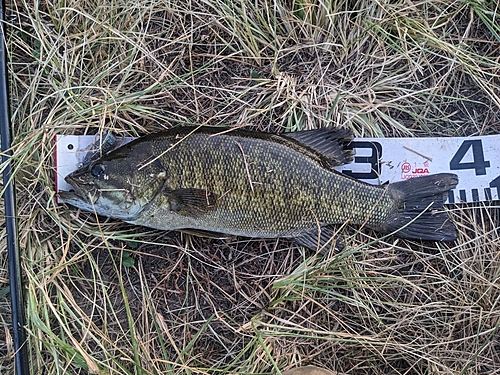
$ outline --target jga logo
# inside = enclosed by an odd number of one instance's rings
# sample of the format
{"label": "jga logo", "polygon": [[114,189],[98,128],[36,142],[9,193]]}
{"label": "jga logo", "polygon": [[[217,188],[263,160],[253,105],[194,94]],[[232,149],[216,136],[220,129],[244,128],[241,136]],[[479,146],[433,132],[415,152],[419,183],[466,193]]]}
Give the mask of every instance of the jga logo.
{"label": "jga logo", "polygon": [[428,169],[429,164],[427,160],[421,167],[417,167],[415,162],[415,166],[411,167],[413,166],[408,162],[405,162],[401,165],[401,169],[403,173],[402,178],[402,179],[406,180],[411,178],[423,176],[430,174],[429,167]]}
{"label": "jga logo", "polygon": [[404,173],[408,173],[410,172],[412,168],[411,169],[411,164],[408,162],[404,162],[401,167],[402,172]]}

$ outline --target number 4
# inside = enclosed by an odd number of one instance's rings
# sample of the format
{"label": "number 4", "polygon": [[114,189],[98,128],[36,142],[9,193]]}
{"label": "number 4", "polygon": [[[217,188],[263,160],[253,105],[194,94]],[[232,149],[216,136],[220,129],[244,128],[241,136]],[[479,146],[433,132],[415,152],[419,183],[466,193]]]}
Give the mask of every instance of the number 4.
{"label": "number 4", "polygon": [[[450,162],[450,170],[457,170],[474,169],[476,175],[486,175],[486,168],[490,168],[490,162],[485,160],[483,151],[482,142],[481,140],[465,140],[461,145],[453,157]],[[473,162],[462,162],[463,158],[467,153],[470,148],[472,149]]]}

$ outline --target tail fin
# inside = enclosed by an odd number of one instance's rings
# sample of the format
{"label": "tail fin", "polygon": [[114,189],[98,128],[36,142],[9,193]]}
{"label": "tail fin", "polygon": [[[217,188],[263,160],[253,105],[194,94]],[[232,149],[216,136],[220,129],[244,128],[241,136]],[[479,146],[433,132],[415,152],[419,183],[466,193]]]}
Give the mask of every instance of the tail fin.
{"label": "tail fin", "polygon": [[458,175],[447,173],[442,173],[407,180],[390,184],[387,190],[400,202],[398,212],[390,219],[385,231],[388,233],[396,231],[395,235],[402,238],[427,240],[436,241],[452,241],[456,239],[456,228],[445,211],[443,211],[443,204],[446,200],[448,191],[456,186],[458,182]]}

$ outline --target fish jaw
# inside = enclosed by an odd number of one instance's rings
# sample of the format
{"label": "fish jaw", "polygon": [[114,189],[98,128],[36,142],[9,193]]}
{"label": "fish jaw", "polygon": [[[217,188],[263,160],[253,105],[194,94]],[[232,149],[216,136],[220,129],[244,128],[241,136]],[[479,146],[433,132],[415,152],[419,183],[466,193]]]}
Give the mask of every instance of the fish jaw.
{"label": "fish jaw", "polygon": [[105,216],[126,221],[133,221],[138,217],[144,208],[126,189],[111,189],[99,188],[91,181],[84,182],[73,173],[64,179],[73,187],[73,191],[62,191],[58,193],[60,199],[64,202],[73,206],[89,212],[94,212],[99,215]]}

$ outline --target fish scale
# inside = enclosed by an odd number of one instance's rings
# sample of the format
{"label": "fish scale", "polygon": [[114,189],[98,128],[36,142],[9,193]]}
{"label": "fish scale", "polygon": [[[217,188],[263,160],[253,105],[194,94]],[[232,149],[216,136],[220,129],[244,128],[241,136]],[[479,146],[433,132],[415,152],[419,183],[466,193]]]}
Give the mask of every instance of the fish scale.
{"label": "fish scale", "polygon": [[[320,225],[342,223],[349,220],[357,224],[367,223],[370,227],[377,227],[388,218],[393,203],[385,190],[350,179],[323,167],[319,161],[306,158],[296,150],[303,146],[285,144],[230,134],[209,137],[202,133],[194,133],[159,159],[171,176],[167,186],[168,191],[183,188],[194,188],[214,192],[218,198],[216,206],[197,218],[199,229],[223,232],[229,230],[233,233],[253,237],[286,237],[296,235]],[[171,140],[155,142],[153,154],[159,154],[171,144]],[[169,210],[168,202],[164,202],[161,206],[153,208],[156,218],[161,218],[163,210]],[[160,227],[163,223],[140,220],[139,224]],[[367,213],[366,204],[375,208],[372,215]]]}

